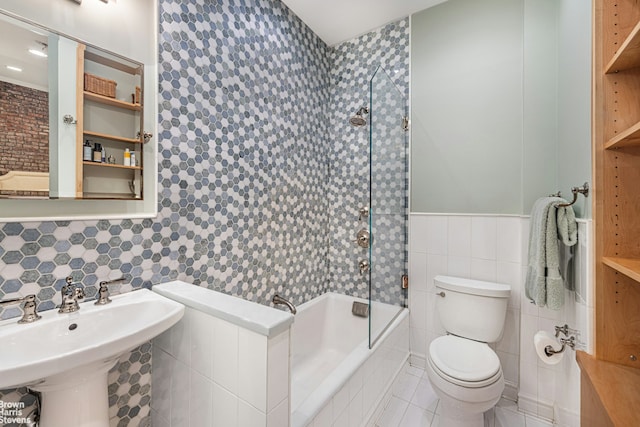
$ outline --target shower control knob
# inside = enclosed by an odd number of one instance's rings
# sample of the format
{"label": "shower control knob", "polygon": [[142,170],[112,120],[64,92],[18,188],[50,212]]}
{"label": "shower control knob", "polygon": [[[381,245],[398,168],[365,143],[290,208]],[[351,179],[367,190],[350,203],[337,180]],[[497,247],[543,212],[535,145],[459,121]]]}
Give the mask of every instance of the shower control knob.
{"label": "shower control knob", "polygon": [[362,276],[365,272],[369,271],[370,267],[368,260],[361,260],[359,263],[359,267],[360,273]]}
{"label": "shower control knob", "polygon": [[370,246],[370,240],[371,242],[370,233],[365,229],[361,229],[357,234],[356,238],[353,242],[358,244],[360,247],[365,248],[369,248]]}
{"label": "shower control knob", "polygon": [[367,206],[359,208],[359,212],[358,221],[362,221],[364,219],[368,219],[369,217],[369,209]]}

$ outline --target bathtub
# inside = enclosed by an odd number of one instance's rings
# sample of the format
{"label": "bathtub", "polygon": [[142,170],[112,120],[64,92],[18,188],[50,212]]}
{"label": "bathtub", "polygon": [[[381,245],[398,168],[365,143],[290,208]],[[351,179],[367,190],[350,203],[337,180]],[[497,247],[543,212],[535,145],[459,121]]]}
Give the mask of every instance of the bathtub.
{"label": "bathtub", "polygon": [[291,426],[296,427],[315,425],[331,425],[339,420],[341,425],[365,425],[372,417],[395,378],[407,361],[409,354],[409,343],[408,310],[387,304],[374,303],[371,309],[373,338],[379,336],[372,349],[368,349],[369,333],[369,318],[356,317],[351,313],[352,303],[356,301],[367,303],[366,300],[333,293],[327,293],[299,306],[292,329],[291,340]]}

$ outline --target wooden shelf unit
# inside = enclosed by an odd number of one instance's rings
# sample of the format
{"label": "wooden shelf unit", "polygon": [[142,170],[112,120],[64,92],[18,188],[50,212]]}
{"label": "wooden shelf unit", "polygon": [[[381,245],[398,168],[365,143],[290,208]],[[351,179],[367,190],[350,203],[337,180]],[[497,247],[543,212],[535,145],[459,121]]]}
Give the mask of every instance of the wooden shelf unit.
{"label": "wooden shelf unit", "polygon": [[[593,121],[593,161],[595,246],[595,357],[580,353],[578,359],[581,369],[581,426],[617,426],[640,425],[640,413],[636,410],[640,388],[640,214],[640,114],[640,8],[640,4],[634,0],[594,0]],[[628,396],[630,386],[635,396]],[[628,402],[631,406],[625,406],[620,402]]]}
{"label": "wooden shelf unit", "polygon": [[[121,137],[115,134],[128,134],[133,135],[137,132],[143,133],[144,116],[143,95],[140,89],[140,103],[134,103],[104,96],[84,90],[84,74],[88,65],[88,72],[123,84],[124,90],[130,89],[138,93],[136,86],[140,88],[144,87],[144,79],[143,66],[114,54],[98,51],[79,44],[77,59],[77,82],[76,86],[77,118],[76,153],[76,197],[96,199],[130,199],[141,200],[143,192],[143,167],[144,141],[142,137],[138,138]],[[83,160],[84,137],[104,140],[107,150],[114,150],[119,159],[117,164],[101,163]],[[127,148],[137,153],[139,166],[122,166],[122,150]],[[96,126],[103,128],[98,130],[85,129],[85,123],[91,123],[95,126],[90,119],[97,114],[102,115]],[[116,108],[98,111],[92,103],[96,103]],[[136,194],[127,193],[132,182],[137,187]],[[123,121],[123,115],[129,117]]]}

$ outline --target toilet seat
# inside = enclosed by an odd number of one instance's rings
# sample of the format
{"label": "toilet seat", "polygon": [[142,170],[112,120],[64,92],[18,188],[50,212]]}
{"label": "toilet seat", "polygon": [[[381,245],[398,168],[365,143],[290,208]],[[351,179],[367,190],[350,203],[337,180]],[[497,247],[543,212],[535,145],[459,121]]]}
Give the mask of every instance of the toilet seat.
{"label": "toilet seat", "polygon": [[448,382],[467,388],[478,388],[490,385],[499,380],[502,376],[500,361],[496,354],[487,344],[451,335],[447,335],[434,339],[429,347],[429,362],[435,373]]}

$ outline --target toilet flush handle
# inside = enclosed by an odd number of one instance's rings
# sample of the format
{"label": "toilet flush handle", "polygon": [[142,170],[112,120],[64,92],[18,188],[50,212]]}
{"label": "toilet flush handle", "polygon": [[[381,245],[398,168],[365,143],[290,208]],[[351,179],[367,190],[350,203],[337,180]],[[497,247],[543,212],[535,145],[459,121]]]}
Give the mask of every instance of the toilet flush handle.
{"label": "toilet flush handle", "polygon": [[442,291],[435,294],[437,295],[444,298],[447,295]]}

